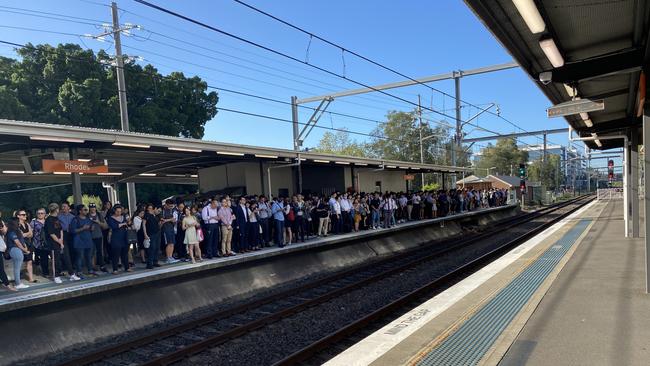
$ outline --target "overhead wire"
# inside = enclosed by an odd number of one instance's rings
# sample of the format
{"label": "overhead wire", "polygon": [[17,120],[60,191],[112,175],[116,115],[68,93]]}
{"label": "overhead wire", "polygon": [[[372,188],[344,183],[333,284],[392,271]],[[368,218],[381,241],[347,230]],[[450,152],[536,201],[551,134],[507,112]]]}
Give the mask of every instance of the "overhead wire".
{"label": "overhead wire", "polygon": [[[385,70],[389,71],[424,87],[447,96],[455,98],[455,96],[422,82],[395,69],[373,60],[356,52],[307,30],[260,9],[241,0],[232,0],[235,2],[256,12],[268,17],[289,27],[319,40],[334,47],[341,49],[342,52],[346,52]],[[501,118],[505,121],[522,130],[527,132],[527,131],[496,113],[489,111],[485,111]],[[467,102],[461,99],[460,101],[467,104],[478,108],[478,105]],[[144,3],[144,1],[135,0],[138,2]]]}
{"label": "overhead wire", "polygon": [[[410,144],[417,143],[415,142],[393,138],[355,131],[343,128],[338,128],[315,125],[314,128],[338,132],[342,132],[362,136]],[[292,121],[287,119],[255,113],[228,108],[220,107],[215,107],[217,110],[244,115],[272,120],[287,123],[295,123]],[[4,40],[0,40],[0,44],[10,45],[18,47],[30,48],[34,50],[49,52],[56,52],[56,50],[45,50],[39,49],[33,46],[24,45]],[[168,76],[158,75],[147,73],[144,69],[138,72],[140,72],[159,79],[168,79],[174,81],[178,81],[177,79],[171,78]],[[65,54],[67,58],[82,62],[88,62],[89,60],[79,58]],[[211,86],[206,83],[206,87],[216,90],[222,90],[222,88]],[[299,125],[306,126],[309,124],[302,122],[298,122]],[[133,71],[126,68],[123,69],[126,71]],[[276,102],[285,103],[287,102],[277,100],[279,101]],[[119,66],[110,66],[116,68]]]}
{"label": "overhead wire", "polygon": [[[416,107],[419,106],[413,102],[398,96],[373,87],[367,84],[332,71],[297,58],[281,51],[234,34],[216,27],[212,26],[190,17],[173,11],[144,0],[133,0],[139,3],[149,7],[202,27],[213,31],[228,37],[283,57],[298,63],[306,65],[329,74],[354,83],[363,87],[396,99]],[[456,118],[427,107],[422,107],[438,114],[450,118]],[[496,132],[487,130],[489,132],[497,134]]]}

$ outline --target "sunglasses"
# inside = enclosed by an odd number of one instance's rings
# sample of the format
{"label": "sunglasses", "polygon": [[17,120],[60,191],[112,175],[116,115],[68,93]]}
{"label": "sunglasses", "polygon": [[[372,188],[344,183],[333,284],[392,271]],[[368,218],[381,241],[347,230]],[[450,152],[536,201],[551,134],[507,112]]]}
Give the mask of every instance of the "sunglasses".
{"label": "sunglasses", "polygon": [[43,215],[46,213],[44,212],[37,212],[38,215]]}
{"label": "sunglasses", "polygon": [[16,215],[18,216],[26,216],[26,213],[20,213],[18,214]]}

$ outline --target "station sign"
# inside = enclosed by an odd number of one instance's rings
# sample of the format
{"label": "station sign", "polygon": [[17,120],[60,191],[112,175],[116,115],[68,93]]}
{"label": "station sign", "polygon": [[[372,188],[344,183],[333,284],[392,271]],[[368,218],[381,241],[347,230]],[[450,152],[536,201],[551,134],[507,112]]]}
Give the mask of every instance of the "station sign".
{"label": "station sign", "polygon": [[105,160],[93,160],[89,161],[69,160],[64,160],[42,159],[43,172],[50,173],[58,172],[81,173],[87,174],[108,173],[108,167]]}
{"label": "station sign", "polygon": [[405,175],[404,176],[404,180],[411,181],[415,179],[415,175],[411,174],[407,174]]}
{"label": "station sign", "polygon": [[554,106],[547,109],[547,114],[548,118],[560,117],[564,116],[590,112],[604,110],[605,107],[603,99],[596,100],[580,99],[562,103]]}

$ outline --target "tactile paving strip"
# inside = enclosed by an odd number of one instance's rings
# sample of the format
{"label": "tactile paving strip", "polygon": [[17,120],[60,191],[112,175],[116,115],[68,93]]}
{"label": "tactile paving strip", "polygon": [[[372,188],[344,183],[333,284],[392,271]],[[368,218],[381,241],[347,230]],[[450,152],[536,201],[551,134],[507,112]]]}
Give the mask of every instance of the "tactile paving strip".
{"label": "tactile paving strip", "polygon": [[476,365],[482,358],[495,341],[556,266],[588,226],[591,220],[585,219],[580,221],[552,246],[515,278],[511,282],[452,334],[423,357],[417,364],[418,366],[461,365]]}

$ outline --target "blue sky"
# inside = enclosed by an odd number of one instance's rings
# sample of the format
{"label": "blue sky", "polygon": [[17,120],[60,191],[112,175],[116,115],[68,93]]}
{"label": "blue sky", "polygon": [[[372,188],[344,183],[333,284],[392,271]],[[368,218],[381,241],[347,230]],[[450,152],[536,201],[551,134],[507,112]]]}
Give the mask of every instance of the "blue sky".
{"label": "blue sky", "polygon": [[[266,1],[250,0],[251,4],[412,77],[419,77],[509,62],[511,58],[462,1],[302,1],[292,0]],[[161,13],[130,0],[119,0],[120,21],[141,25],[145,29],[133,32],[136,37],[123,37],[124,53],[140,56],[166,74],[172,71],[182,71],[187,75],[198,75],[212,85],[289,101],[293,94],[300,98],[358,87],[358,85],[332,76]],[[230,0],[207,1],[191,0],[184,1],[154,0],[153,2],[227,31],[302,59],[308,58],[309,62],[367,84],[377,84],[402,80],[399,76],[346,54],[343,61],[341,51],[316,40],[312,41],[308,51],[309,37],[252,11]],[[503,116],[526,130],[535,130],[567,127],[563,119],[548,119],[544,111],[551,104],[528,76],[518,69],[463,78],[461,99],[476,105],[498,103]],[[1,25],[81,34],[100,33],[102,27],[20,14],[10,7],[62,14],[110,23],[109,1],[100,0],[21,1],[5,0],[0,2]],[[205,139],[247,144],[291,148],[291,124],[221,111],[206,127]],[[413,106],[378,93],[335,100],[329,110],[381,121],[388,110],[411,110]],[[103,43],[88,38],[0,27],[3,40],[19,43],[78,43],[95,50],[103,48],[113,54],[110,39]],[[221,92],[218,106],[287,119],[292,118],[289,106]],[[414,103],[421,94],[424,105],[453,117],[453,99],[421,86],[388,91]],[[375,123],[326,114],[320,121],[320,125],[367,133],[373,129]],[[476,122],[485,128],[502,133],[521,131],[499,118],[484,113]],[[315,128],[303,146],[314,147],[324,131]],[[453,96],[453,80],[430,85]],[[551,135],[550,143],[567,144],[567,135]],[[468,106],[463,109],[463,120],[477,112],[477,108]],[[10,46],[0,46],[0,55],[15,56]],[[469,127],[469,137],[487,134]],[[453,121],[448,117],[431,114],[431,119]],[[541,143],[538,138],[525,138],[524,142],[531,144]],[[301,121],[306,121],[309,112],[302,110]]]}

